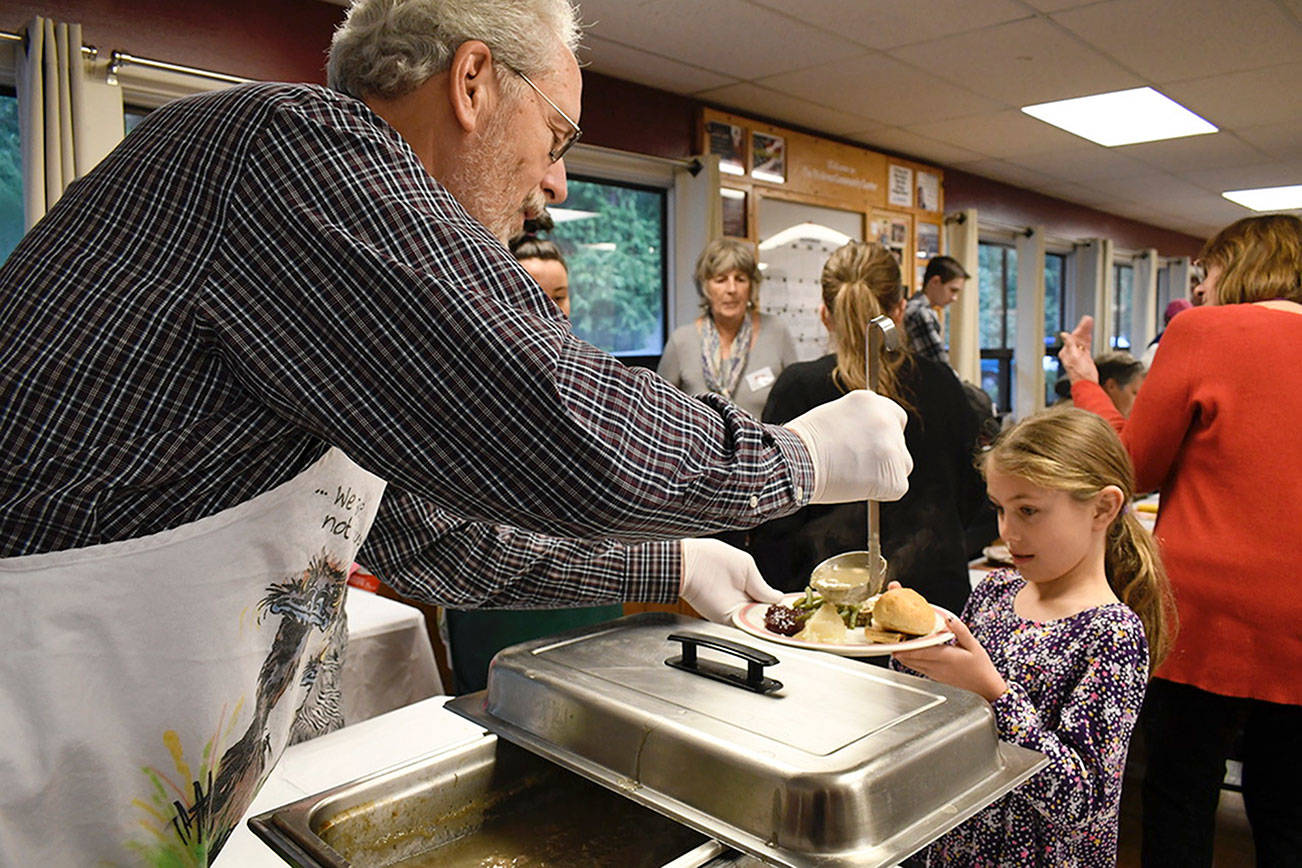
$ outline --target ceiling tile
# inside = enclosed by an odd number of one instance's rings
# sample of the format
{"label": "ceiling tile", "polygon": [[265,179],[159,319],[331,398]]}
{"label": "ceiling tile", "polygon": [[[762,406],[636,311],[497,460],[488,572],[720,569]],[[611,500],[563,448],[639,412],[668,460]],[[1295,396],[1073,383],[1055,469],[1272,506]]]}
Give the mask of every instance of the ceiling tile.
{"label": "ceiling tile", "polygon": [[1143,85],[1140,78],[1042,18],[1032,18],[893,50],[892,56],[930,70],[954,83],[1014,107]]}
{"label": "ceiling tile", "polygon": [[834,102],[845,110],[868,117],[887,125],[900,126],[995,111],[1004,108],[1001,104],[950,84],[883,54],[874,53],[765,78],[758,82],[769,88],[826,104]]}
{"label": "ceiling tile", "polygon": [[1157,203],[1163,200],[1178,198],[1196,198],[1207,195],[1209,191],[1187,180],[1166,173],[1156,172],[1152,174],[1121,179],[1099,178],[1091,181],[1090,185],[1104,193],[1112,194],[1120,199],[1146,204],[1151,207],[1156,207]]}
{"label": "ceiling tile", "polygon": [[844,58],[863,53],[862,46],[742,0],[653,0],[642,4],[605,3],[604,15],[597,14],[590,32],[597,37],[626,45],[635,45],[645,51],[734,78],[752,79]]}
{"label": "ceiling tile", "polygon": [[1083,143],[1082,147],[1066,148],[1045,153],[1011,156],[1007,158],[1009,162],[1070,182],[1080,182],[1102,177],[1121,178],[1151,173],[1152,167],[1122,154],[1113,149],[1087,143]]}
{"label": "ceiling tile", "polygon": [[1291,185],[1302,183],[1302,159],[1287,161],[1265,162],[1252,166],[1245,166],[1183,173],[1182,177],[1206,189],[1219,192],[1227,190],[1246,189],[1261,187]]}
{"label": "ceiling tile", "polygon": [[1157,204],[1156,211],[1194,221],[1211,229],[1211,234],[1234,221],[1256,213],[1245,207],[1232,202],[1217,194],[1209,194],[1209,196],[1189,199],[1177,198],[1167,199]]}
{"label": "ceiling tile", "polygon": [[1162,92],[1219,127],[1233,129],[1302,118],[1302,63],[1289,63],[1253,70],[1168,83],[1161,87]]}
{"label": "ceiling tile", "polygon": [[1090,4],[1098,0],[1023,0],[1023,2],[1041,12],[1053,12]]}
{"label": "ceiling tile", "polygon": [[1004,157],[1053,151],[1068,148],[1078,148],[1084,140],[1035,119],[1019,111],[1010,109],[997,113],[908,126],[908,131],[970,149],[995,157]]}
{"label": "ceiling tile", "polygon": [[741,83],[698,93],[699,98],[745,113],[750,113],[815,130],[837,135],[854,131],[860,131],[879,126],[871,119],[837,110],[748,83]]}
{"label": "ceiling tile", "polygon": [[688,94],[737,82],[735,79],[590,35],[584,39],[585,47],[579,54],[580,60],[588,64],[588,68],[600,73],[680,94]]}
{"label": "ceiling tile", "polygon": [[1114,0],[1054,14],[1053,19],[1148,79],[1158,83],[1231,72],[1302,60],[1302,26],[1271,0],[1178,0]]}
{"label": "ceiling tile", "polygon": [[1272,158],[1283,160],[1302,160],[1302,117],[1284,122],[1240,129],[1235,132],[1238,136]]}
{"label": "ceiling tile", "polygon": [[1055,181],[1052,177],[1005,161],[994,159],[978,160],[955,165],[962,171],[1032,190],[1038,190],[1041,186]]}
{"label": "ceiling tile", "polygon": [[1083,184],[1077,184],[1068,182],[1050,181],[1041,185],[1038,191],[1051,196],[1082,205],[1093,207],[1105,206],[1114,201],[1115,197]]}
{"label": "ceiling tile", "polygon": [[1166,171],[1178,173],[1208,169],[1213,169],[1260,163],[1266,156],[1231,133],[1217,133],[1123,146],[1116,148],[1119,153]]}
{"label": "ceiling tile", "polygon": [[932,39],[1026,17],[1030,14],[1025,6],[1011,0],[912,0],[908,2],[866,3],[861,0],[803,0],[798,5],[786,0],[752,0],[757,4],[777,10],[871,48],[884,49]]}
{"label": "ceiling tile", "polygon": [[847,134],[848,137],[874,148],[893,152],[942,165],[952,165],[956,163],[980,160],[988,156],[972,150],[921,136],[899,128],[889,127],[875,130],[856,131]]}

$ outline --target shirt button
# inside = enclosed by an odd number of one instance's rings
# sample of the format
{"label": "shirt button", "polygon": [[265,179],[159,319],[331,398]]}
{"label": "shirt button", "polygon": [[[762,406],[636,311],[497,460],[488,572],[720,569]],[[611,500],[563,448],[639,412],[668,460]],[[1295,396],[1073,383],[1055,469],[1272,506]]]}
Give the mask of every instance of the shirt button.
{"label": "shirt button", "polygon": [[804,492],[802,486],[797,486],[795,493],[797,501],[803,501],[804,497]]}
{"label": "shirt button", "polygon": [[759,500],[757,496],[752,495],[750,499],[750,505],[752,509],[758,508]]}

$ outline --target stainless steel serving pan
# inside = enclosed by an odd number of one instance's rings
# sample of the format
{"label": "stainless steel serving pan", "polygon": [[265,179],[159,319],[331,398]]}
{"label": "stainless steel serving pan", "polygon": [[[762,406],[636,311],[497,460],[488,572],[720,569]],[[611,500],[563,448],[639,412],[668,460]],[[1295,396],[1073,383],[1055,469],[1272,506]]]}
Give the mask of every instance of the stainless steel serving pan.
{"label": "stainless steel serving pan", "polygon": [[547,864],[647,866],[682,868],[741,866],[737,854],[693,831],[486,732],[481,738],[291,803],[251,819],[251,829],[289,863],[300,866],[375,868],[382,866],[479,866],[485,864],[516,864],[512,857],[520,852]]}

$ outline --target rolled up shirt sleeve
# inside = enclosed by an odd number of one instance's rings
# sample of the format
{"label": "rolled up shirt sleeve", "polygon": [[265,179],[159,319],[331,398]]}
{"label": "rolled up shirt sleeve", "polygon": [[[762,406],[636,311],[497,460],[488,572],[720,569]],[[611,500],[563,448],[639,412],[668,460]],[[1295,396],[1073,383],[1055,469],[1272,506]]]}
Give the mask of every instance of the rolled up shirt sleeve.
{"label": "rolled up shirt sleeve", "polygon": [[470,608],[523,608],[582,605],[629,601],[672,603],[678,599],[681,580],[681,543],[675,540],[625,544],[612,540],[567,539],[459,518],[409,493],[390,488],[381,503],[379,517],[358,558],[400,593],[436,604]]}

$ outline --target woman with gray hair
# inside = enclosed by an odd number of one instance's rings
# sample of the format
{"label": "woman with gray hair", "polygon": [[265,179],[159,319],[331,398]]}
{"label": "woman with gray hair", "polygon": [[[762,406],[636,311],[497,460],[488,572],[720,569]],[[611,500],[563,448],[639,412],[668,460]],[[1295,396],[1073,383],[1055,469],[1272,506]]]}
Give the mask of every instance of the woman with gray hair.
{"label": "woman with gray hair", "polygon": [[752,246],[734,239],[718,239],[708,244],[696,263],[695,280],[701,299],[702,314],[693,322],[673,331],[657,369],[661,376],[690,395],[711,392],[724,396],[758,419],[773,384],[785,366],[797,360],[794,341],[779,318],[757,312],[760,273]]}

